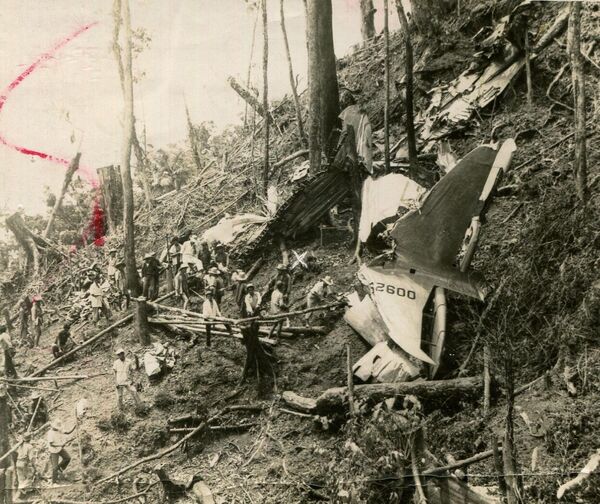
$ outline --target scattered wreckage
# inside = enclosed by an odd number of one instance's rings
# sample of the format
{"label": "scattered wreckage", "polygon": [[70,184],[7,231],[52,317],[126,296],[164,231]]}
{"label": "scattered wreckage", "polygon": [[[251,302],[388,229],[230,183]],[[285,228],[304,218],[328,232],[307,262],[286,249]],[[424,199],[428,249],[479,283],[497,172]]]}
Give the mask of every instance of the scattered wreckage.
{"label": "scattered wreckage", "polygon": [[[481,276],[468,270],[477,245],[481,224],[499,179],[507,170],[516,147],[513,140],[506,140],[499,149],[492,146],[480,146],[469,153],[425,195],[421,205],[396,221],[390,233],[394,246],[393,252],[380,255],[367,266],[363,264],[358,274],[360,280],[370,291],[361,301],[357,293],[352,293],[345,319],[373,348],[355,364],[354,371],[357,377],[366,382],[371,377],[381,382],[410,380],[418,377],[422,364],[427,364],[429,377],[434,378],[439,368],[446,332],[446,290],[483,300],[484,292]],[[426,331],[425,317],[434,318],[430,328]],[[371,195],[376,206],[379,196],[376,192]],[[365,200],[362,205],[367,208],[372,201]]]}

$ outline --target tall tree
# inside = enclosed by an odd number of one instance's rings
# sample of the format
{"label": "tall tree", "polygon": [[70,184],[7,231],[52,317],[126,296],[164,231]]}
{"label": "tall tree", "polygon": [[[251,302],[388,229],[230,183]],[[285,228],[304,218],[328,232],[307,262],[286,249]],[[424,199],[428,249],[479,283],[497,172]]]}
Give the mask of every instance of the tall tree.
{"label": "tall tree", "polygon": [[131,22],[129,4],[129,0],[115,0],[115,12],[120,13],[124,29],[123,58],[121,62],[123,66],[123,94],[124,99],[123,122],[123,134],[120,169],[123,188],[123,195],[124,251],[127,282],[129,288],[134,296],[138,296],[140,292],[140,285],[137,271],[135,253],[133,188],[130,168],[132,148],[134,120],[134,107],[132,61]]}
{"label": "tall tree", "polygon": [[373,0],[360,0],[361,18],[361,33],[362,37],[365,42],[374,37],[375,33],[374,19],[374,15],[376,11],[373,4]]}
{"label": "tall tree", "polygon": [[270,120],[268,112],[269,108],[268,103],[268,28],[267,5],[267,0],[262,0],[261,5],[262,10],[263,32],[263,108],[265,112],[264,127],[264,139],[265,143],[264,148],[264,158],[262,180],[262,192],[264,197],[267,198],[268,186],[269,164],[269,146]]}
{"label": "tall tree", "polygon": [[188,130],[188,137],[193,158],[196,168],[196,173],[200,174],[201,168],[201,162],[197,145],[195,131],[194,127],[192,123],[188,107],[185,102],[185,108]]}
{"label": "tall tree", "polygon": [[[146,204],[148,208],[152,208],[154,204],[154,199],[151,188],[148,173],[146,151],[141,146],[137,134],[135,122],[135,112],[134,114],[132,132],[132,144],[137,162],[137,173],[140,179],[145,198]],[[124,92],[125,78],[124,73],[123,58],[120,43],[119,44],[120,28],[122,23],[121,14],[121,6],[120,1],[115,0],[113,11],[114,24],[113,33],[113,43],[112,47],[116,58],[122,91]]]}
{"label": "tall tree", "polygon": [[[247,75],[246,84],[246,88],[250,88],[251,73],[254,51],[256,36],[256,31],[258,20],[259,15],[259,11],[260,10],[256,9],[255,19],[254,22],[252,34],[252,39],[249,59]],[[248,103],[247,100],[245,104],[244,121],[244,128],[248,127],[247,126],[247,121]]]}
{"label": "tall tree", "polygon": [[575,145],[574,160],[574,171],[578,196],[585,203],[589,196],[589,191],[587,185],[587,167],[586,134],[585,81],[580,41],[581,37],[581,2],[576,1],[571,4],[568,28],[568,45],[570,54],[572,74],[572,85],[574,98],[575,120],[575,130],[574,141]]}
{"label": "tall tree", "polygon": [[52,230],[55,220],[61,209],[63,201],[74,174],[79,167],[79,161],[82,153],[77,153],[75,157],[72,160],[65,174],[61,191],[56,201],[42,236],[47,239]]}
{"label": "tall tree", "polygon": [[308,38],[309,73],[309,115],[310,119],[309,132],[309,144],[311,169],[315,171],[319,169],[321,164],[321,153],[323,149],[327,149],[329,138],[332,131],[338,123],[339,105],[339,93],[336,68],[336,60],[333,41],[331,0],[308,0],[307,34]]}
{"label": "tall tree", "polygon": [[280,0],[280,15],[281,25],[288,64],[289,76],[291,89],[294,101],[300,139],[304,147],[307,147],[307,140],[305,136],[302,115],[302,111],[298,95],[289,45],[285,23],[284,4],[284,0]]}
{"label": "tall tree", "polygon": [[385,59],[385,93],[384,116],[384,155],[386,172],[389,172],[390,168],[390,157],[389,134],[389,119],[390,97],[390,60],[389,37],[389,15],[388,0],[384,0],[384,25]]}
{"label": "tall tree", "polygon": [[396,0],[396,4],[399,20],[404,30],[405,48],[405,103],[406,125],[408,149],[410,169],[411,173],[415,173],[417,166],[417,155],[416,138],[414,124],[413,97],[413,50],[411,36],[411,32],[405,12],[402,4],[402,0]]}

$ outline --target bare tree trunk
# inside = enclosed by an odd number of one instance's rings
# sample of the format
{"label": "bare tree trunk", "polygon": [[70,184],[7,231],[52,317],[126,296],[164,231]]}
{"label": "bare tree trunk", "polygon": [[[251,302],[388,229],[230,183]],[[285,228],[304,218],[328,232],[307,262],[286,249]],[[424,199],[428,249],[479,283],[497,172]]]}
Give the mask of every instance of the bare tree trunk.
{"label": "bare tree trunk", "polygon": [[[154,204],[154,200],[148,179],[145,150],[141,148],[137,135],[135,124],[135,118],[134,111],[132,111],[133,118],[132,123],[132,143],[138,165],[140,179],[148,208],[152,208]],[[121,0],[115,0],[113,7],[114,28],[113,31],[113,50],[117,63],[121,87],[125,97],[125,73],[121,48],[119,42],[120,28],[122,23],[121,14]]]}
{"label": "bare tree trunk", "polygon": [[102,206],[108,227],[109,232],[114,232],[122,217],[123,189],[119,170],[114,166],[107,166],[96,169],[100,180],[100,185],[102,196]]}
{"label": "bare tree trunk", "polygon": [[[9,406],[7,402],[7,396],[8,392],[6,383],[0,381],[0,457],[4,456],[10,450],[9,431],[9,423],[10,413]],[[12,482],[7,479],[7,471],[11,465],[10,456],[0,462],[0,503],[10,503],[8,495],[9,489],[12,488]],[[4,378],[6,375],[6,371],[4,357],[4,353],[0,347],[0,365]]]}
{"label": "bare tree trunk", "polygon": [[[256,9],[256,14],[253,27],[252,38],[249,60],[248,67],[247,77],[246,82],[246,88],[250,88],[251,72],[254,50],[255,45],[257,22],[258,24],[259,11],[260,10]],[[244,130],[247,126],[247,121],[248,103],[247,100],[245,104],[244,119]]]}
{"label": "bare tree trunk", "polygon": [[[133,191],[130,166],[131,157],[134,117],[131,33],[131,25],[129,5],[129,0],[122,0],[122,20],[124,27],[124,45],[123,49],[124,57],[122,61],[123,69],[123,83],[124,103],[122,157],[120,166],[123,189],[124,204],[123,209],[124,233],[124,249],[127,283],[133,295],[138,296],[140,292],[140,284],[136,266],[135,249],[134,222],[133,223],[134,211]],[[115,3],[121,3],[121,0],[115,0]]]}
{"label": "bare tree trunk", "polygon": [[361,18],[361,31],[362,37],[365,42],[374,37],[375,33],[374,19],[374,15],[376,11],[373,4],[373,0],[360,0]]}
{"label": "bare tree trunk", "polygon": [[269,161],[269,139],[270,127],[268,115],[269,106],[268,103],[268,30],[267,7],[267,0],[262,0],[263,41],[263,108],[266,114],[264,128],[264,159],[262,179],[262,189],[263,195],[266,199],[268,189]]}
{"label": "bare tree trunk", "polygon": [[81,153],[77,153],[75,157],[72,160],[65,174],[61,191],[56,201],[46,227],[42,235],[45,239],[48,237],[51,231],[58,212],[60,212],[64,198],[75,172],[79,168],[79,164]]}
{"label": "bare tree trunk", "polygon": [[319,15],[318,0],[312,0],[307,4],[307,30],[308,62],[309,102],[309,158],[310,168],[312,172],[316,172],[320,170],[321,164],[321,146],[319,130],[320,128],[320,80],[319,76],[320,66],[320,62],[318,38],[318,23],[317,16]]}
{"label": "bare tree trunk", "polygon": [[132,133],[132,145],[136,158],[138,171],[136,172],[140,178],[142,187],[145,197],[146,204],[149,209],[154,206],[154,199],[148,178],[147,161],[145,150],[141,146],[137,134],[135,124],[135,118]]}
{"label": "bare tree trunk", "polygon": [[28,228],[19,213],[16,213],[5,219],[6,225],[14,235],[18,243],[22,246],[26,253],[27,260],[26,265],[26,269],[33,265],[33,275],[38,275],[40,267],[40,253],[31,231]]}
{"label": "bare tree trunk", "polygon": [[389,134],[389,118],[390,96],[390,61],[389,38],[389,15],[388,0],[384,0],[384,28],[385,50],[385,93],[384,116],[384,150],[385,170],[388,174],[390,170],[390,157]]}
{"label": "bare tree trunk", "polygon": [[411,31],[402,4],[401,0],[396,0],[396,4],[399,20],[405,32],[405,66],[406,70],[405,81],[405,101],[406,123],[408,149],[411,174],[415,174],[417,167],[417,155],[416,138],[414,124],[413,99],[413,50],[411,38]]}
{"label": "bare tree trunk", "polygon": [[317,171],[321,164],[321,153],[323,149],[327,150],[330,134],[339,122],[339,94],[332,28],[332,11],[331,0],[308,0],[308,23],[309,77],[310,101],[309,113],[310,117],[309,138],[310,162],[312,171]]}
{"label": "bare tree trunk", "polygon": [[505,425],[505,431],[502,456],[503,460],[504,477],[506,484],[506,490],[507,504],[522,504],[522,492],[519,478],[514,446],[514,427],[513,423],[514,409],[514,374],[513,370],[511,350],[507,348],[507,354],[505,357],[505,378],[507,390],[507,405]]}
{"label": "bare tree trunk", "polygon": [[269,109],[265,110],[263,104],[258,99],[250,90],[244,87],[240,84],[232,77],[228,77],[228,82],[234,91],[248,103],[262,117],[265,118]]}
{"label": "bare tree trunk", "polygon": [[587,182],[586,126],[585,91],[585,81],[581,51],[580,37],[581,25],[581,2],[578,1],[571,3],[568,30],[568,45],[570,53],[572,76],[572,83],[574,99],[575,119],[575,136],[574,171],[578,195],[581,201],[585,203],[589,196]]}
{"label": "bare tree trunk", "polygon": [[190,144],[195,165],[197,174],[201,172],[201,163],[197,145],[196,142],[196,138],[193,125],[191,119],[188,108],[186,103],[185,108],[188,130],[188,137]]}
{"label": "bare tree trunk", "polygon": [[530,109],[533,105],[533,91],[532,80],[530,43],[529,38],[528,20],[527,17],[525,22],[524,39],[525,61],[526,76],[527,92],[527,102]]}
{"label": "bare tree trunk", "polygon": [[318,34],[320,65],[321,66],[320,77],[321,82],[320,89],[320,96],[321,118],[320,124],[321,130],[321,143],[327,149],[331,132],[339,125],[339,91],[337,77],[337,62],[334,49],[332,22],[332,5],[331,0],[318,0],[320,14],[317,19],[319,23]]}
{"label": "bare tree trunk", "polygon": [[284,4],[284,0],[280,0],[280,11],[281,25],[288,64],[290,83],[295,107],[298,126],[299,134],[302,145],[306,148],[308,145],[304,130],[302,116],[302,112],[297,91],[293,68],[288,39],[285,25]]}

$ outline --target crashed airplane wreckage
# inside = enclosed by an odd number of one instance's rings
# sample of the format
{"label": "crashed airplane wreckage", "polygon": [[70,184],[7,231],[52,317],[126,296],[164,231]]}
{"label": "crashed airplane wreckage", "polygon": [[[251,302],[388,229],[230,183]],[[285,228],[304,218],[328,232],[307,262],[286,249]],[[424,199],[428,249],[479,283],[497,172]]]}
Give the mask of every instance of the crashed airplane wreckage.
{"label": "crashed airplane wreckage", "polygon": [[[354,365],[354,374],[364,382],[372,378],[381,382],[404,381],[416,378],[425,364],[429,365],[428,378],[434,378],[440,366],[446,332],[446,290],[484,300],[483,277],[469,269],[478,241],[481,224],[499,179],[508,168],[516,146],[513,140],[506,140],[498,150],[491,146],[480,146],[469,153],[426,194],[421,205],[398,219],[391,230],[394,247],[391,253],[383,254],[359,270],[358,277],[370,292],[361,300],[356,292],[350,296],[350,306],[344,318],[373,348]],[[428,313],[433,323],[424,323]],[[363,209],[371,203],[363,200]]]}

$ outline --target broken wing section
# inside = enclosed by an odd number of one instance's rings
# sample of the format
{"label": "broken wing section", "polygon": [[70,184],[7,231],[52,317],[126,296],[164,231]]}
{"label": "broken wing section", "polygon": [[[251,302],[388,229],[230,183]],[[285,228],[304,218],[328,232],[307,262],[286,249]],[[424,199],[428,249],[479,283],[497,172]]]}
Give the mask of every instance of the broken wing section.
{"label": "broken wing section", "polygon": [[421,348],[421,338],[423,315],[423,311],[431,292],[433,285],[425,278],[418,278],[405,275],[387,275],[375,269],[364,266],[358,272],[359,280],[369,286],[373,302],[387,327],[390,338],[408,354],[430,364],[435,363]]}

